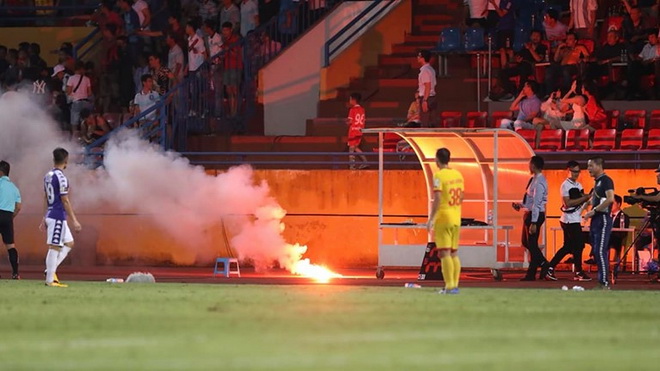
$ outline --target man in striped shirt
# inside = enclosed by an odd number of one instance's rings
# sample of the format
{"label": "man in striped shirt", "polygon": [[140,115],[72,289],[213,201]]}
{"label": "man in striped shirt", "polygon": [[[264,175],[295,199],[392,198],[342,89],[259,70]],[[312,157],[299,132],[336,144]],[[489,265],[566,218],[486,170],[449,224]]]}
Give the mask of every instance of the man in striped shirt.
{"label": "man in striped shirt", "polygon": [[538,245],[538,241],[541,227],[544,223],[548,192],[548,186],[546,178],[542,173],[544,166],[544,161],[542,157],[538,156],[533,156],[530,161],[529,168],[532,175],[528,183],[527,188],[522,203],[513,203],[512,206],[517,211],[524,209],[522,243],[523,246],[529,251],[531,258],[527,272],[521,281],[535,281],[537,269],[541,266],[543,274],[548,266],[548,262],[542,253]]}
{"label": "man in striped shirt", "polygon": [[570,0],[570,7],[571,16],[568,28],[573,30],[580,38],[594,39],[594,28],[596,20],[596,12],[598,8],[597,0]]}

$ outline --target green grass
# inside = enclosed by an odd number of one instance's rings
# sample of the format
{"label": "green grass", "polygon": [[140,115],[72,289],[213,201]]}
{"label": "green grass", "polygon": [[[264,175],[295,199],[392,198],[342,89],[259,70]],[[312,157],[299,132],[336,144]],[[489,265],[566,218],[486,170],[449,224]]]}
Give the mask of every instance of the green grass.
{"label": "green grass", "polygon": [[117,284],[74,282],[66,289],[48,288],[35,281],[0,281],[0,370],[310,370],[424,370],[444,368],[448,370],[557,370],[656,369],[660,359],[659,291],[564,292],[558,290],[500,289],[464,289],[459,296],[442,296],[429,289],[382,288],[314,285],[306,286],[249,286],[182,284]]}

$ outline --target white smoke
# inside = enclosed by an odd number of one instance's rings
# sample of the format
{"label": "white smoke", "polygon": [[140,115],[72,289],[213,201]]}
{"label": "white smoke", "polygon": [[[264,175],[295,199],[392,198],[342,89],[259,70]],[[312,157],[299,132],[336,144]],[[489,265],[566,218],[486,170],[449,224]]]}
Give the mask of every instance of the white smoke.
{"label": "white smoke", "polygon": [[[287,244],[282,235],[283,228],[282,219],[286,213],[271,195],[266,181],[256,182],[251,166],[234,167],[216,176],[208,175],[203,168],[192,166],[187,160],[174,153],[165,153],[155,146],[139,139],[133,131],[125,131],[113,137],[105,147],[105,167],[92,171],[76,164],[75,155],[71,158],[66,173],[72,185],[71,196],[77,210],[96,210],[105,205],[112,205],[111,210],[144,215],[180,246],[186,248],[201,260],[212,259],[217,252],[213,246],[214,235],[207,231],[225,227],[230,233],[230,243],[241,259],[250,259],[259,267],[266,267],[276,260],[283,267],[293,271],[294,264],[300,259],[306,247]],[[12,163],[11,177],[21,189],[26,208],[36,212],[43,207],[43,175],[52,165],[52,150],[59,146],[67,148],[71,154],[80,152],[81,148],[63,138],[56,124],[26,96],[16,93],[7,93],[0,97],[0,158]],[[189,264],[191,261],[177,261],[174,257],[175,263]],[[85,226],[84,214],[78,217]]]}

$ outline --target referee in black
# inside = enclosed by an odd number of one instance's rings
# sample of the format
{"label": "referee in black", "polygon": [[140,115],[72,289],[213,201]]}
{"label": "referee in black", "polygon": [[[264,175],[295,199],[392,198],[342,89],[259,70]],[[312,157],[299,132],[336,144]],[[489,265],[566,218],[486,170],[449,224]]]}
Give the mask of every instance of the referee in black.
{"label": "referee in black", "polygon": [[584,215],[585,219],[591,218],[590,231],[590,236],[595,260],[598,266],[598,276],[600,288],[606,290],[610,290],[609,277],[609,241],[613,224],[613,220],[611,214],[611,208],[615,198],[613,179],[604,173],[604,160],[600,157],[595,157],[588,160],[588,171],[595,181],[592,199],[592,209]]}
{"label": "referee in black", "polygon": [[18,268],[18,264],[19,260],[17,251],[14,242],[14,231],[13,220],[20,211],[21,207],[21,199],[19,189],[9,180],[10,164],[5,161],[0,161],[0,233],[3,242],[7,248],[9,260],[12,267],[12,279],[20,279]]}

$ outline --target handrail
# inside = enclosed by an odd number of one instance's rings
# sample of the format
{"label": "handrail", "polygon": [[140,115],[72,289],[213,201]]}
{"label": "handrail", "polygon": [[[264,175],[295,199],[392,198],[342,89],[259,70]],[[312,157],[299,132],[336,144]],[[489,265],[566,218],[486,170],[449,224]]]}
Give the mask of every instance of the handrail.
{"label": "handrail", "polygon": [[[379,15],[397,1],[395,0],[374,0],[374,2],[367,7],[356,17],[329,39],[324,45],[325,57],[324,65],[325,67],[329,66],[332,55],[340,49],[354,36],[363,29],[371,24],[372,20],[379,16]],[[360,23],[358,28],[352,31],[339,45],[332,49],[330,45],[350,31],[352,27],[359,23]],[[361,23],[361,20],[365,17],[376,7],[380,5],[384,1],[388,3],[378,10],[365,21]]]}
{"label": "handrail", "polygon": [[90,33],[76,44],[73,49],[73,58],[77,60],[77,59],[81,59],[86,55],[99,43],[101,39],[97,39],[93,44],[86,49],[83,53],[79,54],[79,50],[80,50],[100,33],[99,27],[95,27]]}

